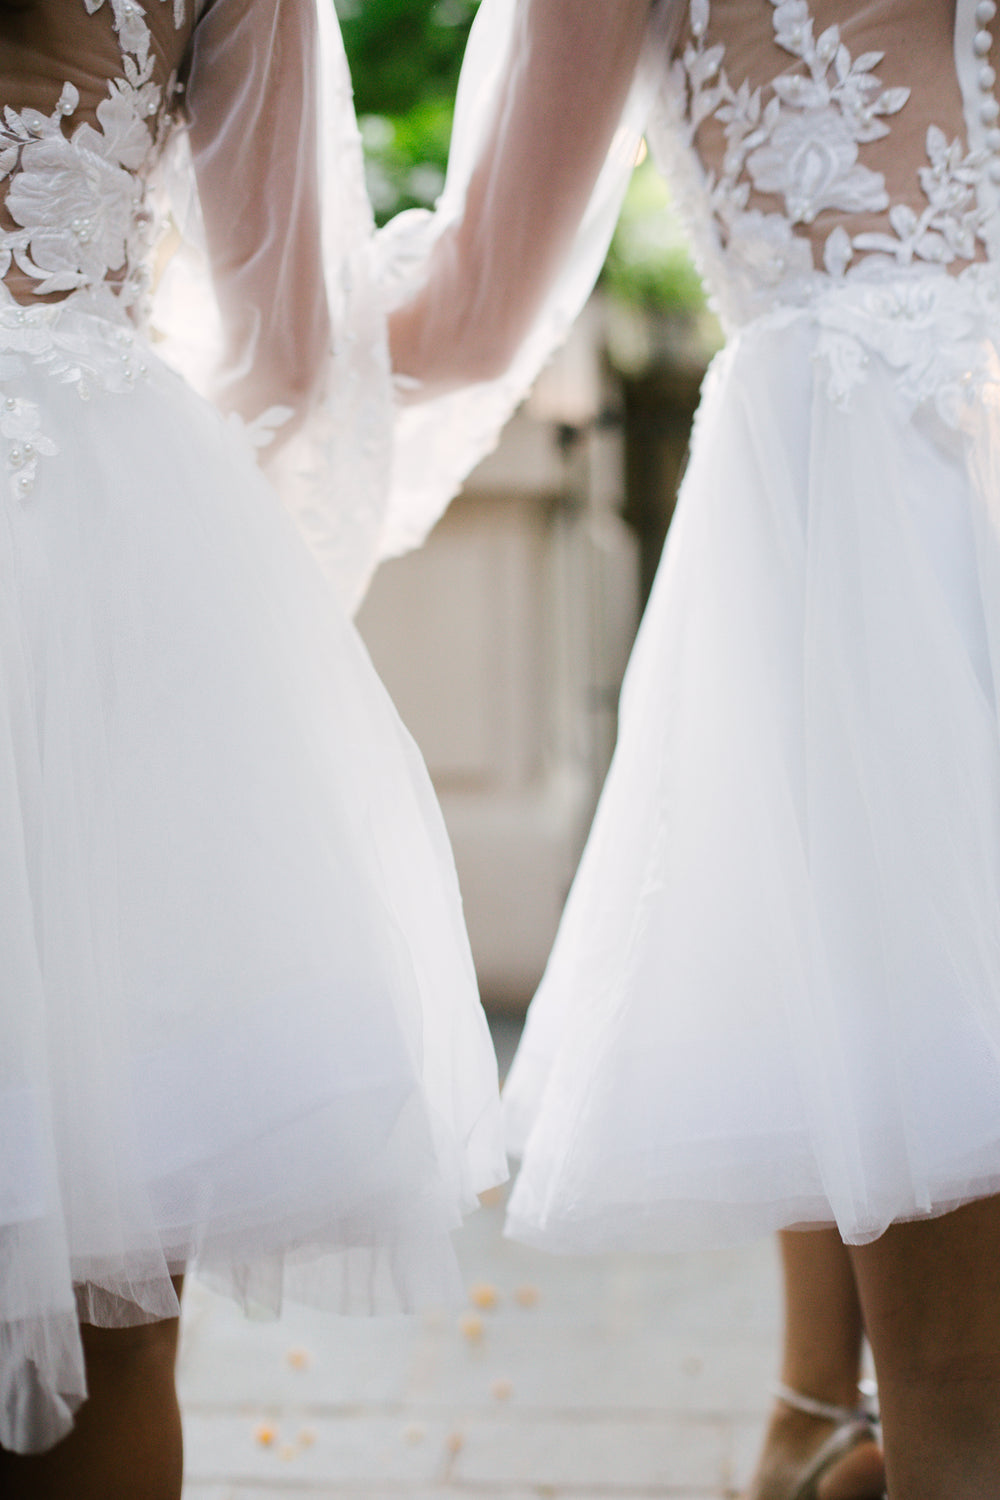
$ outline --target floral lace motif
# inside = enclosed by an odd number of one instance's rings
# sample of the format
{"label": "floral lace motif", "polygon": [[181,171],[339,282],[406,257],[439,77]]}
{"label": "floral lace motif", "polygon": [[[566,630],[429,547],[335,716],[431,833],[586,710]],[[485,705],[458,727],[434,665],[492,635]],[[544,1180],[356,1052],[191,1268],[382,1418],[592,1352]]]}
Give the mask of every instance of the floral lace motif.
{"label": "floral lace motif", "polygon": [[[996,184],[1000,175],[995,128],[975,150],[931,124],[925,134],[927,162],[917,170],[925,207],[892,202],[883,176],[863,163],[863,146],[890,134],[892,120],[909,102],[908,88],[884,86],[878,74],[885,53],[872,51],[853,57],[835,24],[816,35],[807,0],[768,0],[776,46],[805,66],[801,72],[781,74],[764,87],[734,86],[725,69],[725,45],[709,42],[710,0],[690,0],[690,40],[671,68],[651,134],[695,243],[703,273],[725,322],[738,327],[754,320],[810,315],[820,326],[816,355],[831,399],[844,404],[862,381],[873,352],[893,368],[902,396],[914,403],[932,398],[944,418],[955,426],[970,388],[984,375],[983,333],[1000,325],[995,265],[977,263],[989,221],[984,182]],[[995,78],[985,59],[993,40],[984,28],[997,12],[994,0],[977,0],[973,44],[979,119],[993,125],[1000,112],[991,91]],[[815,264],[813,242],[801,227],[812,225],[823,210],[885,216],[885,229],[853,232],[838,224],[822,242],[822,267]],[[699,128],[711,118],[722,126],[725,145],[718,171],[703,168],[695,143]],[[752,193],[780,199],[782,210],[770,212],[750,203]],[[958,275],[944,275],[945,266],[968,262]]]}
{"label": "floral lace motif", "polygon": [[[150,31],[137,0],[108,0],[122,52],[122,76],[110,81],[108,95],[97,107],[97,127],[85,122],[67,133],[79,105],[79,91],[67,81],[51,116],[34,109],[4,109],[0,129],[0,183],[6,181],[5,207],[13,228],[0,228],[0,383],[23,373],[26,358],[71,382],[85,398],[97,382],[109,390],[128,389],[145,369],[131,354],[133,336],[126,314],[140,322],[156,225],[147,201],[145,177],[169,132],[178,85],[173,75],[163,89],[155,80]],[[39,455],[57,452],[55,443],[41,431],[38,410],[23,398],[5,397],[0,405],[0,434],[6,445],[6,466],[11,485],[22,498],[31,493]],[[21,309],[2,285],[12,265],[33,281],[36,295],[67,294],[62,302]],[[89,345],[81,335],[81,318],[92,334],[98,305],[113,324]],[[172,0],[175,27],[183,26],[186,0]],[[89,14],[98,12],[107,0],[84,0]],[[91,302],[91,311],[78,305],[81,295]]]}
{"label": "floral lace motif", "polygon": [[[770,0],[775,41],[782,50],[805,65],[805,73],[780,75],[770,83],[770,99],[745,81],[735,88],[726,73],[723,44],[707,45],[711,0],[690,0],[691,40],[671,72],[672,129],[680,132],[691,158],[696,131],[711,116],[723,126],[726,145],[720,173],[703,176],[695,191],[703,203],[706,193],[716,241],[708,261],[719,260],[720,281],[736,277],[744,283],[750,303],[773,305],[769,290],[790,288],[815,272],[812,245],[796,226],[812,224],[824,209],[862,213],[887,212],[887,230],[852,234],[839,225],[825,239],[822,270],[836,278],[875,253],[898,268],[920,261],[941,265],[974,258],[986,218],[976,191],[991,158],[986,150],[968,150],[932,124],[926,134],[927,164],[918,171],[926,206],[919,214],[907,204],[891,203],[883,176],[860,161],[861,147],[890,133],[889,120],[907,105],[909,89],[883,87],[877,72],[885,54],[871,51],[853,58],[835,24],[816,36],[807,0]],[[753,191],[781,197],[785,212],[768,213],[747,206]]]}
{"label": "floral lace motif", "polygon": [[942,274],[869,280],[863,277],[825,280],[825,289],[806,305],[781,305],[753,320],[732,342],[792,326],[803,318],[813,327],[814,362],[827,398],[848,409],[870,374],[873,357],[891,371],[896,392],[908,409],[929,404],[948,428],[961,429],[980,411],[983,386],[997,383],[996,345],[1000,342],[1000,291],[994,266],[976,262],[956,277]]}

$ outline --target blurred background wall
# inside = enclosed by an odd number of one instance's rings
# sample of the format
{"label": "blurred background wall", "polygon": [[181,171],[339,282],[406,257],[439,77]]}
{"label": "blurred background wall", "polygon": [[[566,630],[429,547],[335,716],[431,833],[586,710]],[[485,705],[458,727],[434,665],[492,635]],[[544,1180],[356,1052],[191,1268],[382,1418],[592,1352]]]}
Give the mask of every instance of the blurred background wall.
{"label": "blurred background wall", "polygon": [[[476,471],[422,550],[382,568],[358,617],[370,654],[430,766],[452,840],[484,1002],[493,1010],[523,1011],[540,977],[614,746],[618,694],[632,641],[668,527],[701,377],[719,338],[665,190],[650,161],[638,165],[600,286],[572,336],[509,426],[497,451]],[[403,209],[431,206],[443,185],[457,71],[478,0],[337,0],[366,153],[369,189],[380,223]]]}

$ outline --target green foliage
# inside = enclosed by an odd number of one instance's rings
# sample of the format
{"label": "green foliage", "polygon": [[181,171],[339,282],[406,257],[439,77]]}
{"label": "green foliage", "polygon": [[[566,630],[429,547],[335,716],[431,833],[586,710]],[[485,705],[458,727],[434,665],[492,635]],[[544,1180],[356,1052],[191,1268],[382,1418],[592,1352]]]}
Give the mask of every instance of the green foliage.
{"label": "green foliage", "polygon": [[367,185],[378,222],[382,223],[405,208],[432,206],[443,186],[452,124],[452,106],[445,100],[428,98],[400,116],[360,115],[360,124],[365,151]]}
{"label": "green foliage", "polygon": [[407,207],[432,205],[443,184],[451,128],[453,103],[463,52],[478,0],[335,0],[354,83],[355,99],[365,145],[369,189],[379,223]]}
{"label": "green foliage", "polygon": [[705,297],[700,278],[691,261],[687,240],[671,203],[668,188],[648,157],[634,172],[603,273],[606,287],[621,300],[654,312],[694,315],[705,309]]}
{"label": "green foliage", "polygon": [[335,0],[352,72],[358,111],[362,114],[404,115],[429,97],[452,99],[468,33],[479,0]]}

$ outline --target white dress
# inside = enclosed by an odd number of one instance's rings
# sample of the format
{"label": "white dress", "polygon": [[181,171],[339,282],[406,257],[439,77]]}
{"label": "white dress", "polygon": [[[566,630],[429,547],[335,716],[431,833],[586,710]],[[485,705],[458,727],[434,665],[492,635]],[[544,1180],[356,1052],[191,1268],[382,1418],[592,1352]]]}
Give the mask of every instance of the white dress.
{"label": "white dress", "polygon": [[994,0],[696,0],[671,6],[676,42],[657,61],[661,83],[648,134],[682,210],[729,339],[707,377],[676,517],[623,690],[618,748],[585,854],[505,1092],[511,1142],[524,1159],[509,1208],[509,1234],[556,1251],[715,1245],[786,1226],[836,1223],[847,1242],[870,1241],[894,1221],[932,1215],[1000,1189],[1000,118]]}
{"label": "white dress", "polygon": [[[177,1315],[170,1274],[189,1265],[254,1308],[277,1309],[285,1289],[346,1309],[439,1303],[459,1287],[450,1233],[483,1190],[506,1176],[493,1050],[478,998],[447,838],[423,764],[370,665],[342,603],[355,603],[386,539],[392,410],[382,312],[369,267],[371,228],[347,78],[331,8],[299,0],[182,0],[38,0],[25,11],[0,13],[0,765],[0,1446],[25,1453],[46,1448],[68,1430],[85,1389],[77,1316],[108,1326]],[[161,357],[164,350],[212,386],[212,406]],[[257,464],[258,446],[277,431],[267,463],[287,508]],[[190,241],[163,275],[179,227]]]}
{"label": "white dress", "polygon": [[[110,1326],[177,1315],[170,1273],[187,1267],[257,1310],[277,1310],[285,1292],[345,1310],[437,1304],[461,1292],[450,1233],[482,1191],[506,1177],[494,1054],[478,998],[450,851],[429,780],[348,619],[378,559],[418,543],[468,469],[482,456],[587,293],[610,235],[638,135],[633,121],[579,228],[573,274],[551,286],[508,369],[396,416],[387,358],[384,309],[418,283],[466,192],[469,163],[455,162],[438,215],[410,215],[375,242],[345,61],[331,3],[318,0],[37,0],[0,11],[0,1211],[0,1447],[36,1452],[63,1436],[86,1389],[77,1317]],[[479,76],[460,104],[460,135],[474,148],[499,100],[514,0],[490,0],[471,55]]]}

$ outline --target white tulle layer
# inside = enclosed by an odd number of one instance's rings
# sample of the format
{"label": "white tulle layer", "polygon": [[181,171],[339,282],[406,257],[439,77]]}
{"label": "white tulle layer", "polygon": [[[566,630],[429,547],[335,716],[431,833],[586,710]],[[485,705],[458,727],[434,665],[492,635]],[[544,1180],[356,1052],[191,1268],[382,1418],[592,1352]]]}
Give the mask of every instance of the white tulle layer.
{"label": "white tulle layer", "polygon": [[[719,1244],[791,1225],[835,1222],[848,1242],[873,1239],[892,1221],[937,1213],[1000,1188],[1000,416],[995,346],[980,335],[978,370],[994,368],[953,428],[930,400],[914,406],[900,370],[927,375],[937,357],[933,284],[918,309],[922,365],[908,365],[906,316],[886,333],[887,358],[855,339],[850,398],[830,399],[837,380],[817,359],[824,310],[791,312],[746,328],[710,373],[676,519],[625,685],[618,749],[586,853],[505,1094],[510,1142],[524,1159],[510,1207],[509,1233],[556,1250]],[[940,302],[972,294],[942,276]],[[848,304],[835,293],[827,311],[839,318]]]}
{"label": "white tulle layer", "polygon": [[84,1391],[75,1299],[93,1320],[112,1325],[177,1313],[168,1272],[189,1262],[254,1306],[277,1307],[284,1286],[344,1308],[429,1303],[452,1295],[458,1284],[448,1234],[481,1190],[504,1177],[493,1051],[478,1001],[449,848],[427,775],[366,656],[241,436],[158,362],[131,394],[94,393],[89,401],[41,371],[18,377],[18,395],[36,402],[60,450],[41,464],[33,494],[0,510],[0,976],[0,1444],[23,1452],[47,1446],[66,1430]]}

